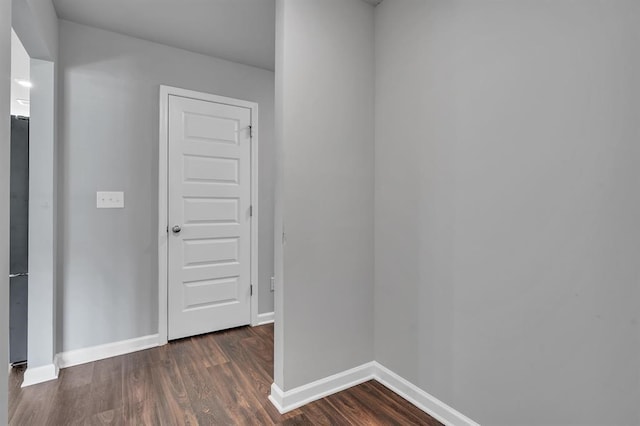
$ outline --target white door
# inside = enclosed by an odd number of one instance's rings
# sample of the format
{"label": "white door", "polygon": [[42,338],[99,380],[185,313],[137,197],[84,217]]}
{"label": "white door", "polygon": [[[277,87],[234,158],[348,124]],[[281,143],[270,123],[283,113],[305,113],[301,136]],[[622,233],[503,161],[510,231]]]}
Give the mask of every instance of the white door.
{"label": "white door", "polygon": [[169,146],[169,184],[168,302],[168,339],[174,339],[250,324],[250,272],[251,126],[251,110],[247,108],[170,95],[168,124]]}

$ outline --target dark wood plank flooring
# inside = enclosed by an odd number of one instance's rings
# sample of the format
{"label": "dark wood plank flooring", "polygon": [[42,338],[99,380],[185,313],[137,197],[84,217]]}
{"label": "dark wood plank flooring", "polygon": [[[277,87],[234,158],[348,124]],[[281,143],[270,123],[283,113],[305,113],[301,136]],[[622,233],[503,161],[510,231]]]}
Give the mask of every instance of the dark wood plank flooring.
{"label": "dark wood plank flooring", "polygon": [[281,416],[267,399],[272,381],[273,357],[273,326],[244,327],[176,341],[164,346],[61,370],[58,380],[20,389],[24,370],[14,369],[9,379],[10,405],[9,417],[11,425],[272,425],[438,425],[441,424],[373,380],[307,405]]}

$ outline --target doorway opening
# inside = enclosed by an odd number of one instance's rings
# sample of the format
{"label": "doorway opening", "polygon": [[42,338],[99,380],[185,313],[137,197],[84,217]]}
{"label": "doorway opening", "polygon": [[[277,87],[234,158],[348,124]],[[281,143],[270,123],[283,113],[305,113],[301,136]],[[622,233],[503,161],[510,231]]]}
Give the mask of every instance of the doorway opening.
{"label": "doorway opening", "polygon": [[28,293],[29,215],[29,136],[30,90],[32,84],[30,78],[30,58],[17,34],[12,29],[11,38],[12,51],[11,62],[11,133],[10,180],[10,291],[10,318],[9,361],[12,366],[21,366],[27,364],[28,320]]}
{"label": "doorway opening", "polygon": [[55,85],[55,69],[56,51],[51,38],[44,39],[41,30],[41,19],[23,2],[13,2],[16,7],[12,9],[11,102],[12,125],[10,179],[11,190],[10,227],[10,298],[10,354],[12,363],[23,366],[26,360],[23,387],[57,378],[58,370],[54,362],[55,353],[56,255],[55,229],[57,202],[56,196],[57,174],[56,164]]}

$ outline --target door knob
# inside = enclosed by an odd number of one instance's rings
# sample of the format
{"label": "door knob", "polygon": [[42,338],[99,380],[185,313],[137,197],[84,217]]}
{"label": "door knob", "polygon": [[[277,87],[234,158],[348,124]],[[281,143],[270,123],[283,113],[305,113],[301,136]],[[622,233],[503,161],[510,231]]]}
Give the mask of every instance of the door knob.
{"label": "door knob", "polygon": [[173,233],[180,233],[181,229],[182,228],[178,225],[174,225],[172,228]]}

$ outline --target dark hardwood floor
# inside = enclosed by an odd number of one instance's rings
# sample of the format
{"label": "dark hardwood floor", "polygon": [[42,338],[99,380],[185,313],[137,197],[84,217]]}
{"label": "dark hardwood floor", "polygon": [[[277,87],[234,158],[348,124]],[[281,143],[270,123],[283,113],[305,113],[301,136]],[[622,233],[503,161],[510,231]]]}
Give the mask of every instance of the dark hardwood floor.
{"label": "dark hardwood floor", "polygon": [[186,425],[438,425],[441,424],[373,380],[308,405],[281,416],[267,399],[272,381],[273,355],[273,325],[252,328],[244,327],[176,341],[164,346],[61,370],[58,380],[21,389],[23,370],[15,368],[10,377],[9,419],[11,425]]}

